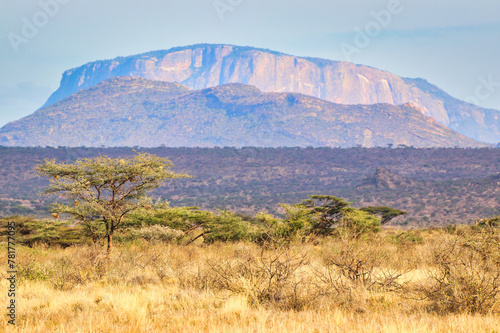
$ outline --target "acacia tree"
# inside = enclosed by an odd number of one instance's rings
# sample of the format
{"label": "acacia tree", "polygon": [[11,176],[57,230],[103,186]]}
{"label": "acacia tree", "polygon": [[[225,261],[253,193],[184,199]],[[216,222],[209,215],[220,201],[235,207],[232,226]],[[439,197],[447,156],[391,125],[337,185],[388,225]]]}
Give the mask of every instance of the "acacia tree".
{"label": "acacia tree", "polygon": [[310,195],[310,199],[305,200],[294,206],[298,208],[303,208],[308,210],[308,214],[315,217],[311,226],[311,232],[318,234],[329,234],[333,232],[337,226],[343,226],[359,234],[363,232],[377,230],[379,225],[386,224],[395,217],[406,214],[407,212],[385,206],[372,206],[360,208],[359,209],[351,207],[349,202],[331,195]]}
{"label": "acacia tree", "polygon": [[351,205],[346,200],[329,195],[309,195],[311,199],[307,199],[296,205],[296,207],[304,207],[308,209],[310,213],[319,217],[316,223],[312,227],[312,233],[329,233],[334,229],[332,229],[344,216],[345,210]]}
{"label": "acacia tree", "polygon": [[112,247],[112,238],[115,231],[121,224],[126,215],[140,208],[151,207],[151,199],[144,194],[160,186],[163,181],[170,178],[182,178],[191,176],[184,174],[176,174],[171,169],[173,163],[167,158],[163,158],[146,153],[138,153],[133,157],[126,159],[121,158],[115,159],[105,156],[79,159],[72,163],[57,163],[54,159],[45,161],[36,167],[36,171],[43,175],[51,177],[51,183],[49,188],[44,191],[48,194],[58,194],[62,197],[72,200],[68,203],[57,203],[53,205],[52,211],[58,214],[64,213],[72,215],[78,220],[85,224],[94,236],[96,222],[104,224],[105,234],[107,238],[107,256],[109,257]]}

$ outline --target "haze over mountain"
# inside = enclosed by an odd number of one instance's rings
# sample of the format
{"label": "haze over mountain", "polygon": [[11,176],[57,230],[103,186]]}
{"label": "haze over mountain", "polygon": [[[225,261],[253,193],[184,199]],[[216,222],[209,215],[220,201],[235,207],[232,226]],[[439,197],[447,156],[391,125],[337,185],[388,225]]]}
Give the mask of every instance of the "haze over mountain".
{"label": "haze over mountain", "polygon": [[180,84],[129,77],[117,77],[105,81],[93,87],[80,91],[25,118],[8,124],[0,130],[0,144],[6,146],[129,146],[155,147],[162,145],[173,147],[253,146],[268,147],[292,146],[337,147],[403,145],[419,147],[481,147],[486,145],[464,136],[440,124],[411,105],[396,106],[388,104],[362,105],[341,105],[298,93],[264,93],[252,86],[234,83],[196,91],[192,91]]}
{"label": "haze over mountain", "polygon": [[109,60],[92,62],[77,68],[66,71],[63,75],[59,89],[50,97],[44,106],[48,106],[82,89],[90,88],[109,78],[121,76],[132,76],[168,82],[177,82],[195,90],[208,88],[230,83],[240,83],[254,86],[265,92],[291,92],[304,94],[341,104],[369,104],[384,103],[396,105],[410,103],[416,106],[423,114],[460,133],[476,140],[492,143],[500,142],[500,111],[482,108],[456,99],[423,79],[402,78],[385,71],[352,63],[313,58],[301,58],[277,52],[249,47],[201,44],[161,51],[157,51]]}

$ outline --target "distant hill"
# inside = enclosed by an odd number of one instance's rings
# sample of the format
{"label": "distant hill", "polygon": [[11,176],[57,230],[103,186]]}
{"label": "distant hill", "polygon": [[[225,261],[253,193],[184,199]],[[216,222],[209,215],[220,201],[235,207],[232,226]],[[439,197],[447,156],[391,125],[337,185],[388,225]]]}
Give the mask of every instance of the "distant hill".
{"label": "distant hill", "polygon": [[130,77],[120,77],[107,80],[91,88],[79,92],[20,120],[8,124],[0,130],[0,144],[7,146],[128,146],[155,147],[163,145],[170,147],[257,146],[263,147],[320,146],[336,147],[404,145],[419,147],[481,147],[485,144],[472,140],[449,129],[424,115],[411,105],[396,106],[388,104],[364,105],[339,105],[306,95],[287,93],[263,93],[255,87],[239,84],[230,84],[198,91],[191,91],[183,85]]}
{"label": "distant hill", "polygon": [[483,142],[496,143],[500,142],[500,111],[478,107],[452,97],[437,87],[422,79],[402,78],[385,71],[366,66],[343,62],[314,58],[305,58],[257,48],[215,44],[201,44],[107,60],[94,62],[66,71],[63,75],[60,86],[48,100],[44,106],[49,106],[83,89],[92,87],[110,78],[121,76],[129,76],[140,77],[152,80],[180,83],[195,91],[230,83],[238,83],[252,85],[265,92],[283,92],[300,93],[340,104],[375,104],[384,103],[398,105],[410,103],[415,106],[425,115],[433,118],[438,122],[464,135]]}

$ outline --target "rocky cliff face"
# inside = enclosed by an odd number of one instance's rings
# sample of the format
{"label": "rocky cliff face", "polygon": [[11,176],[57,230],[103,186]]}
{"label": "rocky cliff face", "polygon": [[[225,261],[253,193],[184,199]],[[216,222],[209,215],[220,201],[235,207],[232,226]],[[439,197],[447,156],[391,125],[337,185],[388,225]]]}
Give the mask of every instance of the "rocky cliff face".
{"label": "rocky cliff face", "polygon": [[180,83],[191,89],[203,89],[229,83],[240,83],[254,86],[265,92],[291,92],[304,94],[341,104],[367,104],[386,103],[396,105],[411,103],[425,115],[433,118],[440,123],[476,140],[493,143],[500,142],[500,112],[495,110],[486,110],[457,100],[421,79],[404,79],[388,72],[365,66],[350,63],[311,58],[302,58],[266,50],[228,45],[196,45],[192,46],[148,53],[105,61],[98,61],[64,72],[59,89],[50,97],[45,106],[50,105],[80,90],[91,87],[109,78],[120,76],[134,76],[154,80]]}
{"label": "rocky cliff face", "polygon": [[129,77],[119,77],[107,80],[91,88],[86,89],[20,120],[8,124],[0,130],[0,145],[11,146],[129,146],[156,147],[162,145],[173,147],[203,147],[224,146],[239,147],[246,146],[269,147],[311,146],[318,147],[352,147],[357,145],[367,147],[403,144],[418,147],[480,147],[485,145],[465,137],[427,117],[410,105],[395,106],[388,104],[364,105],[339,105],[306,95],[294,93],[264,93],[251,85],[231,84],[195,91],[191,91],[180,84]]}

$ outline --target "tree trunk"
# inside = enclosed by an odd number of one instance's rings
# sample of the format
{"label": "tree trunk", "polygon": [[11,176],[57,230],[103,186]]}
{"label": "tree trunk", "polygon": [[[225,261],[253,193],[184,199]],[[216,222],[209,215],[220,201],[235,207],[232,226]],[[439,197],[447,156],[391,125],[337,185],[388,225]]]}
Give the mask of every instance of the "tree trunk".
{"label": "tree trunk", "polygon": [[109,234],[107,236],[107,257],[109,260],[110,256],[110,255],[112,247],[112,236],[113,235]]}

